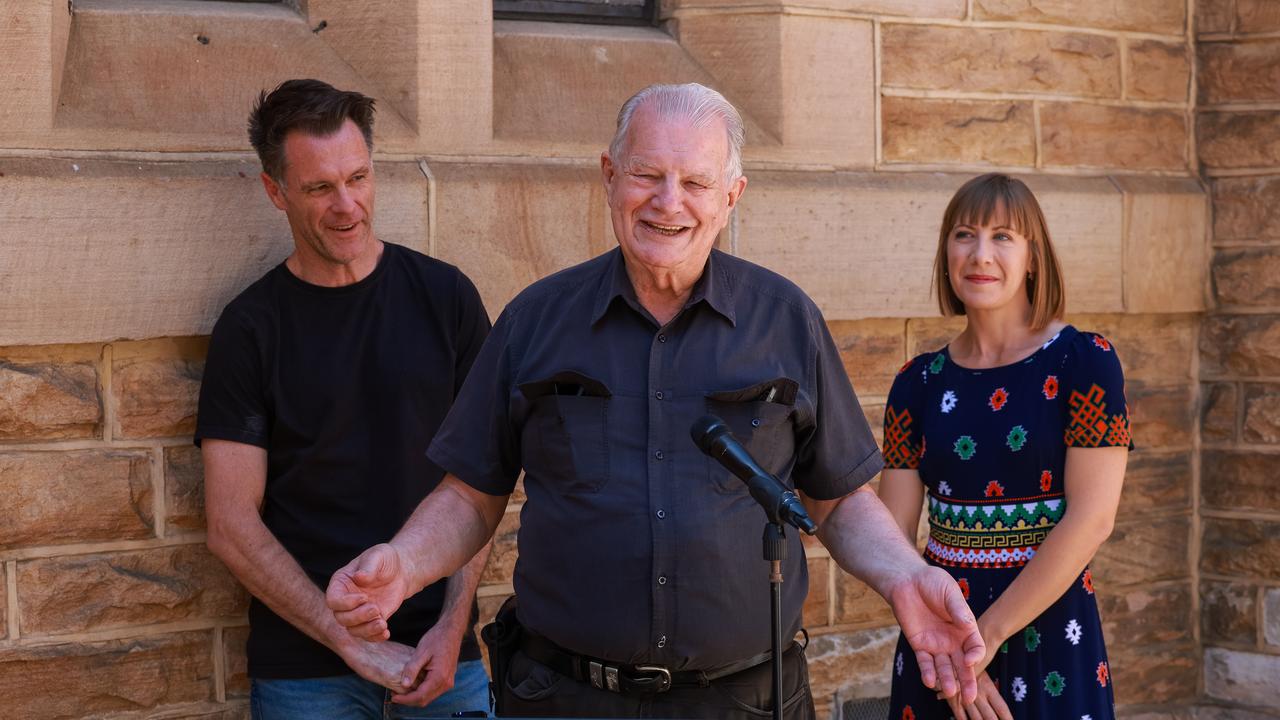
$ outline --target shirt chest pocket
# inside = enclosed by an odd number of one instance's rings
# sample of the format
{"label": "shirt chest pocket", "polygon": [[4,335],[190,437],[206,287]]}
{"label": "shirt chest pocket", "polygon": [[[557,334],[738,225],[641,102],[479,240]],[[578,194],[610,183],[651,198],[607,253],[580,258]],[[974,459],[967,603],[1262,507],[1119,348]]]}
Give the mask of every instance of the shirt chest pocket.
{"label": "shirt chest pocket", "polygon": [[[766,471],[780,478],[791,466],[795,450],[794,417],[798,383],[790,378],[783,377],[754,384],[745,388],[708,393],[706,397],[706,411],[723,419],[737,439]],[[725,493],[746,492],[746,485],[717,462],[708,457],[706,463],[710,480],[718,491]]]}
{"label": "shirt chest pocket", "polygon": [[530,403],[530,411],[522,429],[522,462],[528,475],[567,494],[596,493],[607,484],[609,477],[608,421],[612,394],[602,382],[576,372],[566,371],[542,380],[522,384],[518,387]]}

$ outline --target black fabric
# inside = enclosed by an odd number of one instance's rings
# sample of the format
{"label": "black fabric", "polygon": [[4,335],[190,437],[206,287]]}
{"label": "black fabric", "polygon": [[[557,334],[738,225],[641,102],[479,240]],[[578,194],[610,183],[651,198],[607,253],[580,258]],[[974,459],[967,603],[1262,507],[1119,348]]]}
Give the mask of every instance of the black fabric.
{"label": "black fabric", "polygon": [[[853,491],[879,471],[882,459],[819,310],[793,283],[756,265],[714,251],[683,312],[661,328],[636,300],[621,253],[616,250],[536,283],[518,296],[502,314],[428,455],[479,491],[497,495],[510,493],[522,468],[528,499],[522,511],[514,583],[523,624],[569,651],[624,664],[656,664],[678,671],[722,667],[769,649],[768,565],[762,560],[761,537],[765,516],[741,482],[700,452],[688,435],[693,421],[710,411],[722,417],[767,470],[814,498],[834,500]],[[783,621],[787,637],[799,629],[807,584],[805,555],[797,533],[791,532],[784,566]]]}
{"label": "black fabric", "polygon": [[[376,269],[359,283],[337,288],[318,287],[299,280],[281,263],[227,305],[213,331],[200,398],[195,440],[217,438],[261,446],[268,450],[268,473],[262,511],[264,522],[319,587],[325,587],[332,573],[366,548],[390,539],[425,495],[441,481],[444,472],[423,453],[449,409],[490,327],[476,288],[458,269],[405,248],[387,243]],[[255,598],[250,606],[249,675],[264,678],[316,677],[350,672],[339,657],[291,626]],[[410,598],[389,621],[393,639],[413,646],[434,623],[443,604],[445,580]],[[464,661],[480,657],[474,637],[469,631],[460,654]]]}

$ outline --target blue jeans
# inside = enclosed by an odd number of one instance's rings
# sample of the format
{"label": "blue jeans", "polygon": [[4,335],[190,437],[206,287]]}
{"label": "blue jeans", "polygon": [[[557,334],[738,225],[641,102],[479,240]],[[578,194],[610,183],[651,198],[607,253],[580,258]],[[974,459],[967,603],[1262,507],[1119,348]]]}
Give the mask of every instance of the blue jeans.
{"label": "blue jeans", "polygon": [[299,679],[254,679],[251,683],[251,713],[254,720],[306,720],[322,718],[380,720],[408,720],[416,718],[447,718],[458,712],[489,710],[488,679],[482,661],[477,660],[458,663],[453,687],[423,709],[391,703],[391,691],[353,674],[330,677]]}

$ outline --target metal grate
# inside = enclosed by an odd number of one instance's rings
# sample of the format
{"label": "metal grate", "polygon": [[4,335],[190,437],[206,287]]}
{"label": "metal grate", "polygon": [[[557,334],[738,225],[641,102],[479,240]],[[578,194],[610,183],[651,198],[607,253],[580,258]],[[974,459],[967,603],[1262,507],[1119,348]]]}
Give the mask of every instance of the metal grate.
{"label": "metal grate", "polygon": [[494,17],[498,19],[534,20],[613,24],[652,25],[656,23],[656,12],[657,0],[493,0]]}
{"label": "metal grate", "polygon": [[886,720],[889,712],[889,698],[874,698],[870,699],[860,699],[846,701],[841,708],[839,720]]}

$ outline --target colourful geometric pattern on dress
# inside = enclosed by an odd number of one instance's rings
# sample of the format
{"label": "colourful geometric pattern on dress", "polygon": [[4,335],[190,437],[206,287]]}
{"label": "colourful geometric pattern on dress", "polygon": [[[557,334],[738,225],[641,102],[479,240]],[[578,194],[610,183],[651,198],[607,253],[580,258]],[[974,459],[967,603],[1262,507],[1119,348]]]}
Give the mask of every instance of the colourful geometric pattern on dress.
{"label": "colourful geometric pattern on dress", "polygon": [[1006,439],[1007,446],[1014,452],[1020,451],[1027,441],[1027,432],[1022,425],[1018,425],[1011,428]]}
{"label": "colourful geometric pattern on dress", "polygon": [[1093,344],[1100,349],[1108,352],[1112,350],[1112,346],[1108,340],[1101,336],[1095,335],[1092,340]]}
{"label": "colourful geometric pattern on dress", "polygon": [[1061,674],[1056,671],[1052,671],[1045,677],[1044,684],[1044,689],[1053,697],[1057,697],[1061,695],[1065,687],[1065,680]]}
{"label": "colourful geometric pattern on dress", "polygon": [[1062,495],[1015,499],[978,503],[959,503],[930,494],[929,499],[930,537],[924,554],[942,565],[981,568],[1003,568],[1023,565],[1034,556],[1037,547],[1060,520],[1065,510],[1065,502]]}
{"label": "colourful geometric pattern on dress", "polygon": [[1049,400],[1053,400],[1057,397],[1059,386],[1058,378],[1053,375],[1048,375],[1045,380],[1042,387],[1042,392],[1045,398]]}
{"label": "colourful geometric pattern on dress", "polygon": [[934,358],[929,367],[930,373],[935,374],[940,373],[945,363],[945,358],[943,354],[939,353]]}
{"label": "colourful geometric pattern on dress", "polygon": [[1023,637],[1026,650],[1032,652],[1036,650],[1039,646],[1041,641],[1040,635],[1034,626],[1029,626],[1024,629]]}
{"label": "colourful geometric pattern on dress", "polygon": [[1073,390],[1068,402],[1070,411],[1067,428],[1064,432],[1064,441],[1068,446],[1087,447],[1097,447],[1105,445],[1128,446],[1131,439],[1130,423],[1126,412],[1108,416],[1104,389],[1094,383],[1086,394]]}
{"label": "colourful geometric pattern on dress", "polygon": [[968,435],[964,435],[956,439],[953,445],[954,452],[963,460],[969,460],[976,453],[976,442]]}
{"label": "colourful geometric pattern on dress", "polygon": [[1049,470],[1043,470],[1040,477],[1040,487],[1043,492],[1050,492],[1052,485],[1052,472]]}
{"label": "colourful geometric pattern on dress", "polygon": [[984,496],[989,498],[992,497],[1002,497],[1004,494],[1004,488],[1000,483],[994,480],[988,482],[984,492]]}
{"label": "colourful geometric pattern on dress", "polygon": [[904,409],[900,412],[890,406],[886,406],[885,415],[884,448],[883,453],[886,467],[900,469],[916,469],[919,465],[919,453],[911,443],[911,436],[913,420],[908,410]]}
{"label": "colourful geometric pattern on dress", "polygon": [[1099,663],[1096,670],[1096,674],[1098,682],[1101,687],[1106,687],[1109,680],[1109,668],[1107,663],[1104,661]]}
{"label": "colourful geometric pattern on dress", "polygon": [[989,398],[988,405],[993,411],[998,412],[1004,407],[1008,400],[1008,394],[1005,388],[1001,387],[996,389]]}

